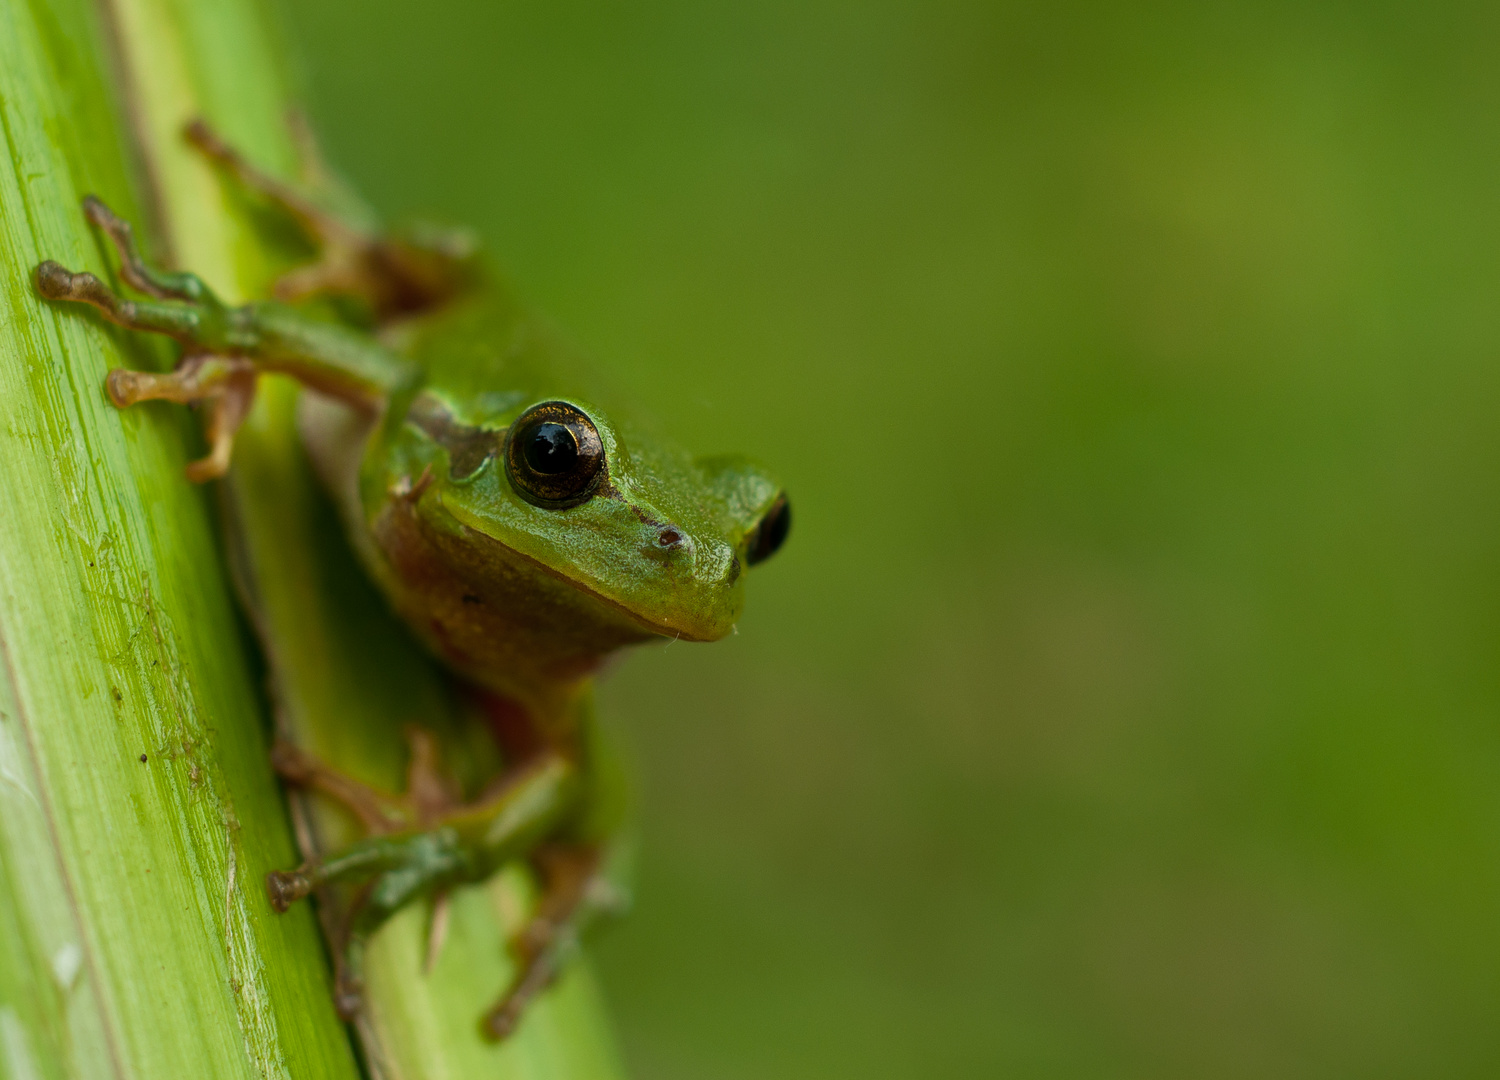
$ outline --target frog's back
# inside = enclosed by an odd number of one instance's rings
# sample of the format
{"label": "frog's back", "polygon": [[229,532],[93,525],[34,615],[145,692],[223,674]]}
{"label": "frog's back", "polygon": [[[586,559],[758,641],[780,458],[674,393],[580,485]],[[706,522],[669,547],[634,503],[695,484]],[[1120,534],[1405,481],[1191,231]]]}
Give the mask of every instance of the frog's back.
{"label": "frog's back", "polygon": [[597,401],[604,395],[600,377],[558,331],[522,302],[511,285],[498,275],[489,275],[483,286],[404,328],[396,339],[397,349],[424,371],[426,388],[452,404],[464,422],[483,427],[511,414],[523,403],[558,397]]}

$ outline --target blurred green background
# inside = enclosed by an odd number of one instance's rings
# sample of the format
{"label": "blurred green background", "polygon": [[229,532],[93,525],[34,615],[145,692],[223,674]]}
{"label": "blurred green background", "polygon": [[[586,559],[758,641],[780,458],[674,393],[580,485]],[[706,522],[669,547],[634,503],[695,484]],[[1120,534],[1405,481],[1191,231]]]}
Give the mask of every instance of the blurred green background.
{"label": "blurred green background", "polygon": [[1500,11],[1493,3],[1027,3],[942,0],[675,2],[299,0],[284,11],[323,137],[353,180],[388,214],[428,210],[475,224],[528,293],[694,449],[751,451],[781,470],[797,508],[792,542],[754,577],[741,635],[719,646],[656,649],[626,662],[603,696],[638,758],[644,799],[638,910],[595,950],[633,1071],[643,1080],[863,1077],[1490,1077],[1500,1072]]}

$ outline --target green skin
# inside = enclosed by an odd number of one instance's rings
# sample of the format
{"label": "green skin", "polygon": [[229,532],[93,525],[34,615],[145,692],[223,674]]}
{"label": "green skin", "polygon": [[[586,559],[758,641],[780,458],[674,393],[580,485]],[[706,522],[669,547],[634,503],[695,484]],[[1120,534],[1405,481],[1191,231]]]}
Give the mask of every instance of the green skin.
{"label": "green skin", "polygon": [[[35,272],[36,289],[46,299],[86,303],[120,326],[169,335],[183,344],[184,359],[173,375],[112,371],[107,389],[120,407],[152,398],[204,403],[213,455],[189,468],[194,480],[220,474],[260,372],[291,374],[309,388],[300,417],[304,440],[366,570],[402,618],[446,667],[523,720],[511,770],[471,803],[457,803],[429,764],[414,760],[411,791],[401,799],[375,792],[289,746],[278,745],[274,760],[283,777],[342,799],[370,826],[370,837],[266,882],[277,910],[314,891],[341,884],[354,898],[336,922],[339,1006],[347,1018],[359,1009],[364,942],[387,917],[413,900],[485,878],[512,860],[530,859],[544,882],[539,911],[517,942],[517,980],[484,1021],[488,1034],[502,1038],[555,975],[603,893],[597,882],[612,827],[603,770],[594,765],[590,680],[608,655],[624,645],[658,639],[715,640],[731,633],[743,607],[745,568],[779,547],[790,517],[780,485],[744,458],[690,456],[604,400],[575,356],[452,236],[403,237],[358,227],[319,209],[313,197],[257,172],[200,124],[187,134],[225,172],[293,215],[322,251],[322,260],[283,279],[285,296],[340,293],[364,302],[382,332],[378,336],[272,301],[226,306],[194,275],[153,270],[138,257],[128,226],[91,198],[84,210],[120,251],[122,279],[152,300],[122,299],[93,277],[44,262]],[[585,417],[578,445],[588,450],[591,424],[602,459],[584,488],[560,500],[532,489],[525,443],[546,403],[561,403]]]}

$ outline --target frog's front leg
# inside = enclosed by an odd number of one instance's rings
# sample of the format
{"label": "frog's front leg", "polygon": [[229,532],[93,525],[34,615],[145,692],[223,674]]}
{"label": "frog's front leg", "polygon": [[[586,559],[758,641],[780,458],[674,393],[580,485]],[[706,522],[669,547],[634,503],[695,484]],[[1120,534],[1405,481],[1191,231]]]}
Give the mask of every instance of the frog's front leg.
{"label": "frog's front leg", "polygon": [[188,468],[189,478],[201,482],[227,470],[234,432],[249,409],[258,372],[288,373],[310,387],[370,411],[378,411],[391,391],[415,377],[410,366],[369,338],[339,326],[312,320],[278,304],[225,305],[195,274],[166,272],[149,266],[138,253],[129,225],[92,196],[83,202],[87,216],[108,236],[121,258],[121,274],[126,283],[154,298],[143,302],[118,296],[92,273],[74,273],[49,260],[38,265],[33,276],[37,292],[45,299],[90,305],[110,321],[127,328],[163,334],[182,342],[185,358],[173,374],[163,375],[116,370],[106,383],[113,403],[123,408],[141,401],[160,399],[205,405],[211,454]]}
{"label": "frog's front leg", "polygon": [[184,356],[172,373],[164,375],[120,369],[112,371],[106,381],[106,389],[113,403],[120,408],[150,400],[164,400],[182,404],[199,404],[204,412],[204,430],[210,451],[204,458],[188,463],[185,472],[191,481],[198,483],[223,475],[228,470],[234,436],[248,414],[255,395],[256,373],[254,364],[244,359],[203,354],[189,354]]}
{"label": "frog's front leg", "polygon": [[[561,752],[546,750],[513,772],[492,794],[470,804],[445,799],[433,747],[420,735],[413,737],[413,761],[407,795],[400,799],[373,790],[305,753],[279,743],[273,758],[279,773],[291,782],[320,790],[352,809],[373,834],[321,859],[311,860],[293,871],[268,873],[265,884],[272,904],[278,911],[328,885],[354,886],[353,898],[331,921],[339,1010],[348,1019],[358,1011],[362,990],[364,957],[369,936],[393,914],[418,897],[440,895],[459,884],[483,880],[504,864],[526,857],[564,829],[580,800],[580,776],[576,764]],[[497,1035],[509,1032],[522,1007],[549,982],[566,950],[552,947],[562,934],[542,935],[534,929],[540,921],[571,929],[564,917],[580,907],[576,902],[560,907],[554,897],[554,880],[543,870],[544,894],[537,917],[527,930],[538,943],[537,949],[518,948],[521,969],[506,1002],[514,1001],[510,1022]]]}

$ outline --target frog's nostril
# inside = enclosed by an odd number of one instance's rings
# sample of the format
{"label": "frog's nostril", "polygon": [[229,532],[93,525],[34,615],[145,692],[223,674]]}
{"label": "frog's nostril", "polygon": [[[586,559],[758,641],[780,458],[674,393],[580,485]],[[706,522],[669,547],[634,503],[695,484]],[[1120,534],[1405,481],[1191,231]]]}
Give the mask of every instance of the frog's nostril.
{"label": "frog's nostril", "polygon": [[668,527],[661,530],[658,539],[659,544],[663,547],[673,547],[681,545],[683,541],[682,535],[676,528]]}

